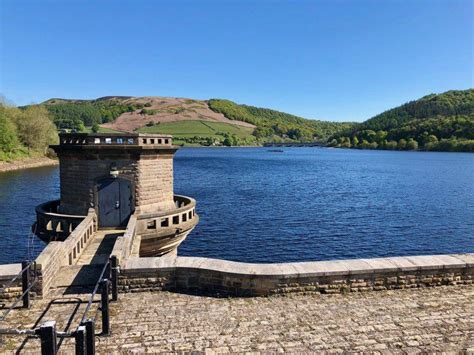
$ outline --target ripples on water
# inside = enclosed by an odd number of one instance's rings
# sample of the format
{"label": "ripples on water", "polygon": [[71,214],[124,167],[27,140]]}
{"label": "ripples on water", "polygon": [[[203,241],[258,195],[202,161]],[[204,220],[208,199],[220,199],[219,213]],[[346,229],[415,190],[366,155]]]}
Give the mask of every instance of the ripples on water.
{"label": "ripples on water", "polygon": [[[202,256],[249,262],[279,262],[407,255],[474,252],[474,154],[452,153],[368,151],[309,148],[286,148],[283,153],[273,153],[263,148],[180,149],[175,158],[175,193],[196,197],[201,222],[179,249],[179,255]],[[57,168],[44,168],[0,175],[0,263],[6,263],[21,260],[26,251],[28,229],[34,218],[34,206],[46,200],[58,198],[59,192]]]}

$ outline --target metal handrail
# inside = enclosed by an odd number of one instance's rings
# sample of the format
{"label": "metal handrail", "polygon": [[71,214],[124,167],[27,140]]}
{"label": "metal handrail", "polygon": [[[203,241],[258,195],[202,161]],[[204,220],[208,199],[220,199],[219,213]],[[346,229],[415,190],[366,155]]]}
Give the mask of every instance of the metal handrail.
{"label": "metal handrail", "polygon": [[[8,288],[22,275],[22,294],[15,299],[13,303],[9,308],[4,311],[2,316],[0,316],[0,321],[4,321],[13,308],[14,309],[21,299],[23,300],[23,307],[28,309],[29,305],[29,292],[38,281],[37,277],[36,272],[34,273],[35,279],[30,283],[29,276],[29,270],[31,270],[31,266],[35,265],[34,271],[36,268],[36,261],[26,262],[26,261],[21,264],[24,265],[23,269],[9,281],[6,285],[2,287],[2,290],[6,290]],[[24,275],[26,271],[27,275]]]}
{"label": "metal handrail", "polygon": [[102,280],[105,272],[109,266],[110,264],[110,260],[108,260],[106,264],[104,266],[96,284],[92,293],[90,297],[87,305],[80,322],[79,324],[83,324],[86,319],[87,313],[88,313],[93,302],[93,300],[98,290],[100,283]]}
{"label": "metal handrail", "polygon": [[35,279],[23,293],[18,297],[17,298],[15,302],[6,310],[2,316],[0,316],[0,321],[4,321],[5,319],[11,311],[11,310],[15,308],[15,307],[19,302],[31,289],[37,282],[39,280]]}
{"label": "metal handrail", "polygon": [[[36,264],[36,262],[35,261],[31,261],[28,265],[24,267],[21,271],[10,280],[9,280],[7,284],[0,288],[0,290],[4,290],[10,287],[13,283],[15,281],[19,278],[18,277],[22,276],[23,272],[27,270],[32,264]],[[35,268],[36,270],[36,267]]]}

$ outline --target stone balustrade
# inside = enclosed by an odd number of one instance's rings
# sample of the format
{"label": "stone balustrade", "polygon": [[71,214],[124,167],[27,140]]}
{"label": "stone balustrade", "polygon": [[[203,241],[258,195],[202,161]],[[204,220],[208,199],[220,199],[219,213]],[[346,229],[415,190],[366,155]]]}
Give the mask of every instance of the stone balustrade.
{"label": "stone balustrade", "polygon": [[40,281],[35,287],[35,291],[41,295],[45,295],[49,290],[54,277],[60,272],[61,266],[71,265],[75,264],[91,240],[93,235],[97,229],[97,217],[94,209],[90,209],[88,214],[64,241],[51,241],[36,259],[38,277]]}
{"label": "stone balustrade", "polygon": [[189,232],[195,227],[199,220],[196,210],[196,201],[189,197],[178,195],[174,195],[174,201],[176,209],[159,212],[149,213],[142,213],[137,218],[137,233],[140,237],[139,255],[144,256],[153,256],[162,255],[175,249],[186,237]]}
{"label": "stone balustrade", "polygon": [[474,254],[457,254],[451,255],[416,256],[308,262],[276,264],[252,264],[196,257],[156,258],[130,258],[122,268],[120,280],[122,292],[159,290],[172,290],[216,295],[249,296],[262,296],[274,294],[317,292],[328,294],[334,293],[357,292],[464,284],[472,284],[474,279]]}
{"label": "stone balustrade", "polygon": [[87,216],[64,214],[58,213],[58,208],[60,204],[60,200],[54,200],[42,204],[36,207],[36,214],[37,218],[36,229],[36,233],[43,241],[56,240],[64,240]]}
{"label": "stone balustrade", "polygon": [[138,232],[141,234],[147,231],[152,231],[170,229],[183,229],[183,226],[188,222],[192,221],[196,216],[195,208],[196,206],[196,201],[192,198],[180,195],[174,195],[174,202],[176,206],[175,210],[145,214],[141,214],[138,218]]}
{"label": "stone balustrade", "polygon": [[59,135],[60,139],[60,146],[78,145],[83,146],[99,146],[103,145],[108,146],[157,146],[155,145],[164,146],[172,146],[172,135],[133,133],[98,133],[94,134],[84,133],[63,133]]}

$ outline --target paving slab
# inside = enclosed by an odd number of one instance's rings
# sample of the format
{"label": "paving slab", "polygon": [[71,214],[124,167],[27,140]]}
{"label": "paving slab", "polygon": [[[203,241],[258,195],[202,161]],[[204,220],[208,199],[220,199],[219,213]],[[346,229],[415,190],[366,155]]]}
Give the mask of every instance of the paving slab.
{"label": "paving slab", "polygon": [[[269,353],[278,352],[300,353],[341,352],[388,353],[468,353],[474,349],[474,285],[466,286],[455,286],[330,295],[313,294],[248,298],[214,298],[167,292],[150,292],[119,294],[119,301],[111,304],[111,337],[96,337],[97,354],[122,353],[181,353],[190,352],[214,354],[219,353]],[[65,293],[60,289],[56,289],[48,300],[34,300],[30,310],[15,309],[7,318],[4,327],[32,328],[47,320],[56,320],[60,331],[76,329],[85,307],[87,295]],[[0,353],[13,354],[19,351],[23,354],[37,354],[39,350],[39,340],[22,336],[1,337]],[[73,339],[64,339],[59,348],[61,355],[75,352]],[[94,303],[90,315],[96,314],[98,304]],[[100,333],[100,316],[97,322],[97,333]]]}

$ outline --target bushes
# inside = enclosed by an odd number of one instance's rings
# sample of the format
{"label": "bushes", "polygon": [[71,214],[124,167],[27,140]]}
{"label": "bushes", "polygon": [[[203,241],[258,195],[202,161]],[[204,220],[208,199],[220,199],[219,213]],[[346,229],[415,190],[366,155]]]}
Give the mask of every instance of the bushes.
{"label": "bushes", "polygon": [[0,151],[5,153],[9,153],[16,147],[18,143],[15,126],[10,118],[7,113],[7,108],[0,106]]}
{"label": "bushes", "polygon": [[8,160],[27,156],[34,152],[38,152],[35,154],[45,154],[48,145],[54,142],[57,136],[55,127],[50,118],[48,111],[44,107],[32,106],[25,110],[21,110],[14,107],[9,107],[0,104],[0,160]]}

